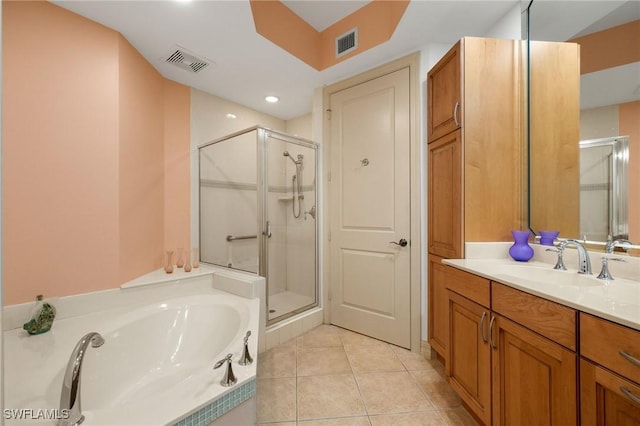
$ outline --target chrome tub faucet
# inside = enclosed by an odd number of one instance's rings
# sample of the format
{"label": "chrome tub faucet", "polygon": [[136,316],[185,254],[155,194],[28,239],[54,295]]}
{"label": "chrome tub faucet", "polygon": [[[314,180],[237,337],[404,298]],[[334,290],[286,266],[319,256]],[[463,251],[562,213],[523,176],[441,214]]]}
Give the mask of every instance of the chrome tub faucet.
{"label": "chrome tub faucet", "polygon": [[89,344],[94,348],[102,346],[106,340],[97,332],[90,332],[81,338],[76,345],[72,352],[64,375],[61,394],[60,407],[61,413],[63,409],[68,413],[68,417],[59,421],[58,426],[75,426],[81,424],[84,420],[84,416],[81,411],[80,393],[81,385],[81,370],[83,361]]}

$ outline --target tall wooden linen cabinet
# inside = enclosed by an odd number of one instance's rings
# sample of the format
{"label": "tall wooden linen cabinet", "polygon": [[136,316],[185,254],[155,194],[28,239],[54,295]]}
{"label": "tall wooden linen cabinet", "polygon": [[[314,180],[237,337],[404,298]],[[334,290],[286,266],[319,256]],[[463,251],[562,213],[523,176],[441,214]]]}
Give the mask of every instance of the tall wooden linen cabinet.
{"label": "tall wooden linen cabinet", "polygon": [[439,279],[438,268],[441,258],[464,258],[464,242],[497,241],[512,241],[511,230],[521,228],[521,181],[522,177],[521,154],[521,86],[520,41],[470,37],[465,37],[449,50],[427,74],[428,198],[428,217],[429,343],[442,357],[446,357],[448,334],[447,293]]}
{"label": "tall wooden linen cabinet", "polygon": [[465,37],[455,44],[429,72],[427,77],[428,181],[428,325],[429,343],[445,360],[448,347],[448,298],[440,267],[442,258],[464,258],[464,242],[512,241],[511,230],[521,228],[522,163],[521,152],[521,68],[520,41],[485,38]]}

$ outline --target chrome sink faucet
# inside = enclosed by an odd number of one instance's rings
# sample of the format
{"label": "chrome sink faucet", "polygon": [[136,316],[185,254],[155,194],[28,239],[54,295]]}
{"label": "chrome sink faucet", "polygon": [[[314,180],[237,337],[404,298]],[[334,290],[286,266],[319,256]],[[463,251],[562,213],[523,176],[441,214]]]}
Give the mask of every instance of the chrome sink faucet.
{"label": "chrome sink faucet", "polygon": [[621,247],[625,250],[628,250],[632,244],[631,241],[624,239],[618,239],[616,240],[608,240],[605,246],[605,253],[608,254],[613,254],[615,247]]}
{"label": "chrome sink faucet", "polygon": [[104,339],[98,332],[90,332],[81,338],[72,351],[63,379],[60,404],[60,411],[65,410],[69,413],[68,418],[59,420],[58,426],[75,426],[81,424],[84,420],[84,416],[81,411],[80,395],[81,383],[81,370],[84,357],[89,344],[96,349],[104,344]]}
{"label": "chrome sink faucet", "polygon": [[558,250],[561,254],[567,246],[571,245],[575,246],[578,252],[578,260],[579,264],[578,273],[591,275],[592,272],[589,254],[583,244],[576,240],[572,239],[567,239],[558,244]]}
{"label": "chrome sink faucet", "polygon": [[[610,272],[608,267],[609,261],[626,262],[623,258],[614,257],[606,256],[602,256],[602,268],[597,278],[600,279],[610,281],[614,280],[614,279]],[[605,249],[605,255],[612,255],[616,246],[621,247],[627,251],[632,243],[628,240],[624,239],[613,240],[609,239],[606,244]]]}

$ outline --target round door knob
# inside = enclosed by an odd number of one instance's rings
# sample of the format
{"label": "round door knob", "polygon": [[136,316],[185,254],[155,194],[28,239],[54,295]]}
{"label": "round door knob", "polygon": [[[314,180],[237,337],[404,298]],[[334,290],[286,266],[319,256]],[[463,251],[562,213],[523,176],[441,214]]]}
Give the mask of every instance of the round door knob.
{"label": "round door knob", "polygon": [[408,244],[407,240],[403,238],[398,241],[399,242],[392,241],[389,243],[395,244],[401,247],[406,247]]}

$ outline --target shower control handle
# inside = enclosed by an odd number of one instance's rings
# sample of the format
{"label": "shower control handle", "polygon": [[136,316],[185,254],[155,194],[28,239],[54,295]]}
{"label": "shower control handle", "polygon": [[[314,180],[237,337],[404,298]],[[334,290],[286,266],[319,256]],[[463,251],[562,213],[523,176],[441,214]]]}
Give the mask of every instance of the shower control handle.
{"label": "shower control handle", "polygon": [[403,238],[398,241],[399,242],[391,241],[390,242],[390,243],[395,244],[401,247],[406,247],[408,244],[407,240]]}

